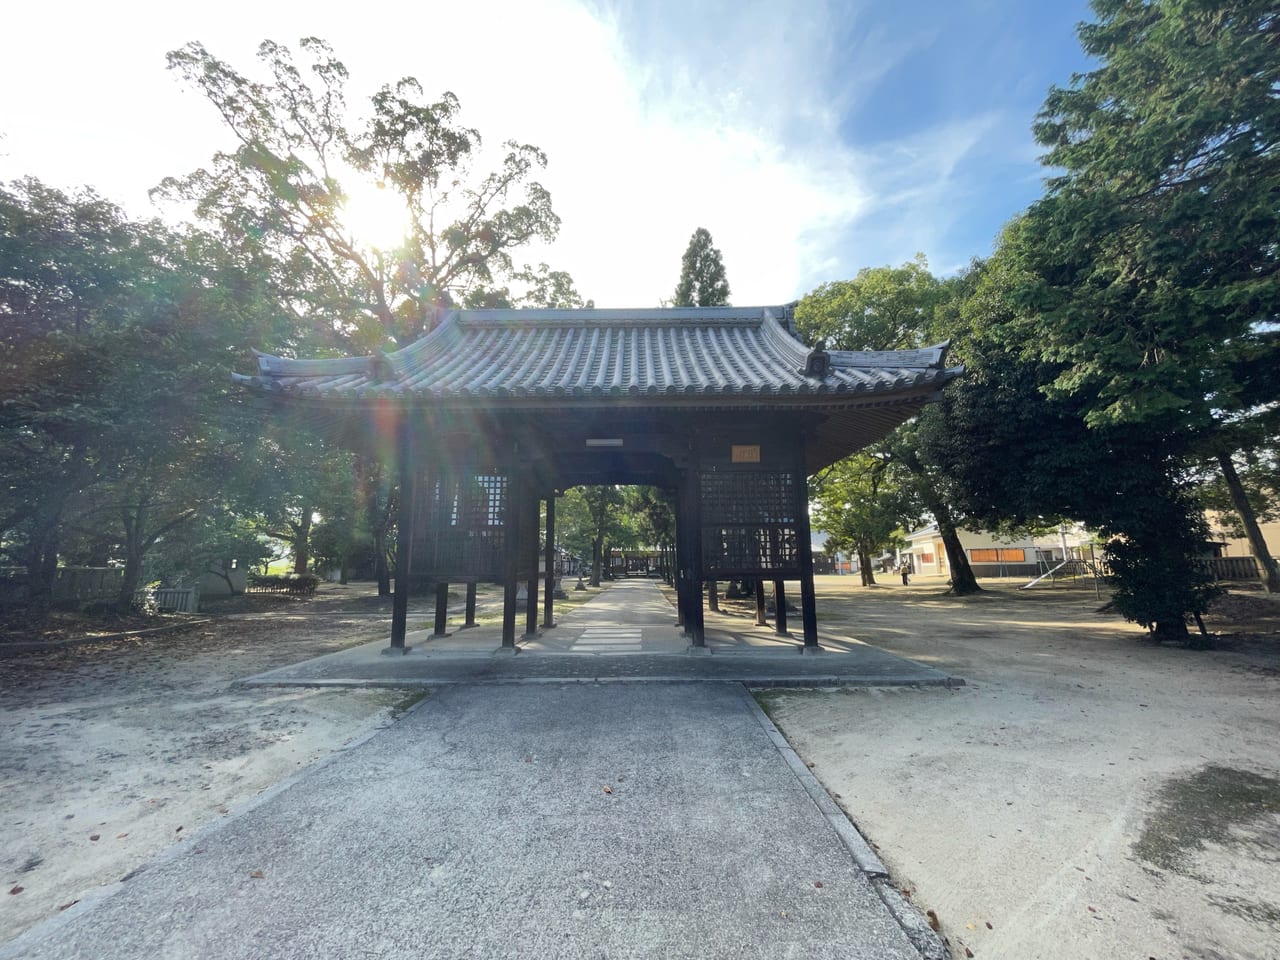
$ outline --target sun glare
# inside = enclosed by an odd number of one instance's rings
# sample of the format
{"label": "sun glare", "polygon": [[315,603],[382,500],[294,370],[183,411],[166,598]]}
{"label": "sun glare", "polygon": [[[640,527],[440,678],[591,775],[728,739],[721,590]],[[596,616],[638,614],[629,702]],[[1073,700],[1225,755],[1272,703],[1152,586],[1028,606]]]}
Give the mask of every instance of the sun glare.
{"label": "sun glare", "polygon": [[343,213],[343,222],[357,242],[380,251],[391,250],[401,245],[408,231],[408,217],[402,199],[395,190],[380,183],[374,184],[356,179],[347,187]]}

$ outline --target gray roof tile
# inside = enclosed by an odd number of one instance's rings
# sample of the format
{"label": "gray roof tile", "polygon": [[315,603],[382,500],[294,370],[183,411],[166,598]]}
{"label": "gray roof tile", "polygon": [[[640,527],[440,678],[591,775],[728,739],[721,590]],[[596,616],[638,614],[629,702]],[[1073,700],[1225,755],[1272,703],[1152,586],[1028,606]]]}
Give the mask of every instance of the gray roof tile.
{"label": "gray roof tile", "polygon": [[454,310],[431,334],[397,352],[364,358],[294,360],[258,354],[258,375],[235,379],[267,392],[322,400],[357,401],[377,398],[507,404],[551,399],[669,397],[700,398],[705,402],[741,402],[750,398],[810,398],[825,403],[879,401],[893,394],[936,390],[959,371],[944,367],[947,344],[911,351],[831,351],[828,373],[820,377],[804,375],[810,349],[795,337],[786,307],[638,309],[634,310]]}

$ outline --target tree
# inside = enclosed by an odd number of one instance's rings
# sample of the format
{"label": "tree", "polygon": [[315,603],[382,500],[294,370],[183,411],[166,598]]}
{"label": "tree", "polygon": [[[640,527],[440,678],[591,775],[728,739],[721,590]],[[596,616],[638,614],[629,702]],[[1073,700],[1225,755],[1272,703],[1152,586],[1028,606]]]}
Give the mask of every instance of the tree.
{"label": "tree", "polygon": [[575,554],[590,554],[592,561],[590,585],[599,587],[604,571],[604,559],[609,549],[634,545],[638,538],[630,517],[624,508],[625,500],[622,488],[612,485],[574,487],[567,490],[558,507],[557,520],[561,541]]}
{"label": "tree", "polygon": [[1058,369],[1049,391],[1088,399],[1085,417],[1089,425],[1141,424],[1148,435],[1159,434],[1174,455],[1193,456],[1196,449],[1217,461],[1273,591],[1280,590],[1280,575],[1230,467],[1258,417],[1273,415],[1274,392],[1260,405],[1245,371],[1280,367],[1280,339],[1273,328],[1280,309],[1280,125],[1280,11],[1268,0],[1093,0],[1098,21],[1080,26],[1081,45],[1100,65],[1063,88],[1052,88],[1035,126],[1036,139],[1049,149],[1043,162],[1064,172],[1050,179],[1045,197],[1032,206],[1019,233],[1018,255],[1032,280],[1018,291],[1028,344]]}
{"label": "tree", "polygon": [[901,528],[918,523],[922,511],[910,488],[895,482],[895,470],[889,459],[863,450],[834,464],[815,478],[812,495],[815,504],[814,525],[826,533],[830,546],[857,554],[863,586],[875,585],[873,560],[886,547],[892,544]]}
{"label": "tree", "polygon": [[[532,242],[552,242],[560,227],[548,191],[532,177],[547,164],[545,154],[534,146],[508,141],[496,169],[476,176],[472,169],[482,143],[479,131],[459,123],[460,103],[451,92],[430,103],[413,77],[382,86],[370,99],[366,118],[347,119],[345,93],[348,71],[324,41],[307,37],[298,46],[309,62],[300,68],[288,48],[266,40],[258,53],[271,78],[264,83],[251,80],[195,42],[168,54],[169,65],[211,102],[237,140],[236,150],[216,154],[209,168],[163,182],[159,193],[194,205],[198,216],[217,225],[245,259],[256,264],[269,277],[280,303],[296,313],[307,326],[346,346],[367,350],[412,342],[433,326],[438,308],[455,301],[473,301],[518,271],[513,253]],[[390,238],[371,238],[355,228],[362,206],[384,206],[382,218],[392,220]]]}
{"label": "tree", "polygon": [[[916,348],[960,333],[959,324],[943,322],[943,316],[955,314],[955,303],[963,291],[959,282],[941,282],[930,273],[924,254],[919,254],[899,267],[886,266],[861,269],[853,280],[822,284],[796,304],[796,323],[809,342],[821,341],[833,349],[878,351]],[[946,472],[939,469],[919,447],[920,430],[940,429],[939,412],[929,408],[919,417],[922,427],[909,422],[873,448],[878,457],[895,465],[896,484],[910,488],[916,500],[923,503],[938,525],[951,573],[951,592],[959,596],[981,591],[961,543]],[[869,575],[869,564],[862,562],[864,583]],[[849,503],[861,502],[854,496]]]}
{"label": "tree", "polygon": [[36,613],[47,609],[60,555],[86,528],[93,530],[94,553],[122,562],[125,574],[118,606],[130,606],[148,550],[219,501],[220,477],[242,436],[237,404],[231,399],[232,325],[253,331],[270,325],[253,281],[231,272],[207,237],[128,220],[117,208],[88,191],[69,196],[28,179],[0,191],[0,418],[0,535],[27,571],[27,600]]}
{"label": "tree", "polygon": [[970,329],[963,348],[966,375],[944,392],[931,423],[920,417],[920,452],[949,478],[948,499],[953,507],[989,529],[1034,528],[1072,518],[1098,530],[1106,541],[1118,610],[1163,637],[1186,638],[1185,617],[1202,612],[1213,593],[1201,556],[1204,545],[1203,522],[1189,501],[1190,479],[1183,460],[1172,453],[1164,435],[1135,423],[1088,424],[1091,395],[1047,390],[1061,372],[1061,365],[1046,361],[1024,337],[1032,337],[1037,326],[1022,315],[1017,296],[1027,282],[1016,254],[1020,225],[1017,221],[1006,232],[996,256],[970,271],[959,309],[961,322]]}
{"label": "tree", "polygon": [[807,295],[796,306],[796,323],[803,335],[812,341],[823,340],[830,349],[875,351],[909,349],[921,346],[930,334],[935,312],[948,296],[945,286],[929,272],[926,258],[920,253],[898,268],[887,266],[861,269],[853,280],[824,283]]}
{"label": "tree", "polygon": [[725,305],[729,302],[730,290],[720,250],[713,245],[711,234],[704,228],[700,227],[695,230],[683,255],[680,278],[672,298],[672,306],[707,307]]}

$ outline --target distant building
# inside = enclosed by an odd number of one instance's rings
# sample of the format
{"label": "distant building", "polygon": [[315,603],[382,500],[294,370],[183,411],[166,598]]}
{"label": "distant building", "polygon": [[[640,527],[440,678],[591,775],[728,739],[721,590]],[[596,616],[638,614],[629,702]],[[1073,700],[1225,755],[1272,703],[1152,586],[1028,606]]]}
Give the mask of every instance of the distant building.
{"label": "distant building", "polygon": [[[957,532],[974,575],[980,577],[1018,577],[1039,575],[1066,559],[1092,559],[1093,537],[1081,524],[1069,524],[1057,530],[1038,535],[1007,538],[988,532],[962,529]],[[936,526],[916,530],[907,536],[908,546],[905,552],[910,554],[914,571],[920,575],[949,575],[950,571],[943,542]]]}

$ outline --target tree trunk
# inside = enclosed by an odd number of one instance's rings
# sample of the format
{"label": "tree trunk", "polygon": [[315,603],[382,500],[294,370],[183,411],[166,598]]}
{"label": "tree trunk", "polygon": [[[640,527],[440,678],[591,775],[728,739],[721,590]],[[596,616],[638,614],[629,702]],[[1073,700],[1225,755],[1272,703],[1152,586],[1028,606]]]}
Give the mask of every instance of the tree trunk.
{"label": "tree trunk", "polygon": [[717,581],[711,580],[707,582],[707,599],[709,611],[720,612],[718,586]]}
{"label": "tree trunk", "polygon": [[312,510],[308,507],[303,507],[301,520],[294,527],[294,573],[298,575],[306,575],[309,562],[309,536],[312,523]]}
{"label": "tree trunk", "polygon": [[861,582],[861,586],[871,586],[876,585],[872,563],[869,551],[860,548],[856,551],[859,563]]}
{"label": "tree trunk", "polygon": [[57,576],[58,541],[55,529],[50,529],[37,539],[33,533],[33,541],[23,555],[27,572],[27,581],[26,598],[29,612],[39,617],[47,616],[53,605],[54,584]]}
{"label": "tree trunk", "polygon": [[146,512],[140,507],[135,515],[131,516],[126,513],[124,517],[125,537],[124,549],[125,553],[125,564],[116,606],[118,613],[125,614],[131,611],[142,573],[142,563],[143,549],[142,538]]}
{"label": "tree trunk", "polygon": [[601,584],[601,579],[603,560],[603,537],[597,537],[592,544],[592,568],[589,585],[593,587],[599,587]]}
{"label": "tree trunk", "polygon": [[374,532],[374,574],[377,582],[378,596],[382,597],[391,596],[391,581],[390,566],[388,558],[387,531],[385,529]]}
{"label": "tree trunk", "polygon": [[1268,593],[1280,593],[1280,569],[1272,556],[1258,523],[1256,514],[1251,505],[1229,454],[1225,452],[1218,452],[1217,459],[1234,507],[1242,523],[1253,555],[1259,566],[1261,583]]}
{"label": "tree trunk", "polygon": [[926,505],[937,521],[940,535],[947,555],[948,567],[951,573],[951,586],[950,593],[957,596],[969,595],[984,591],[978,584],[962,545],[948,506],[944,501],[931,497],[927,500]]}

